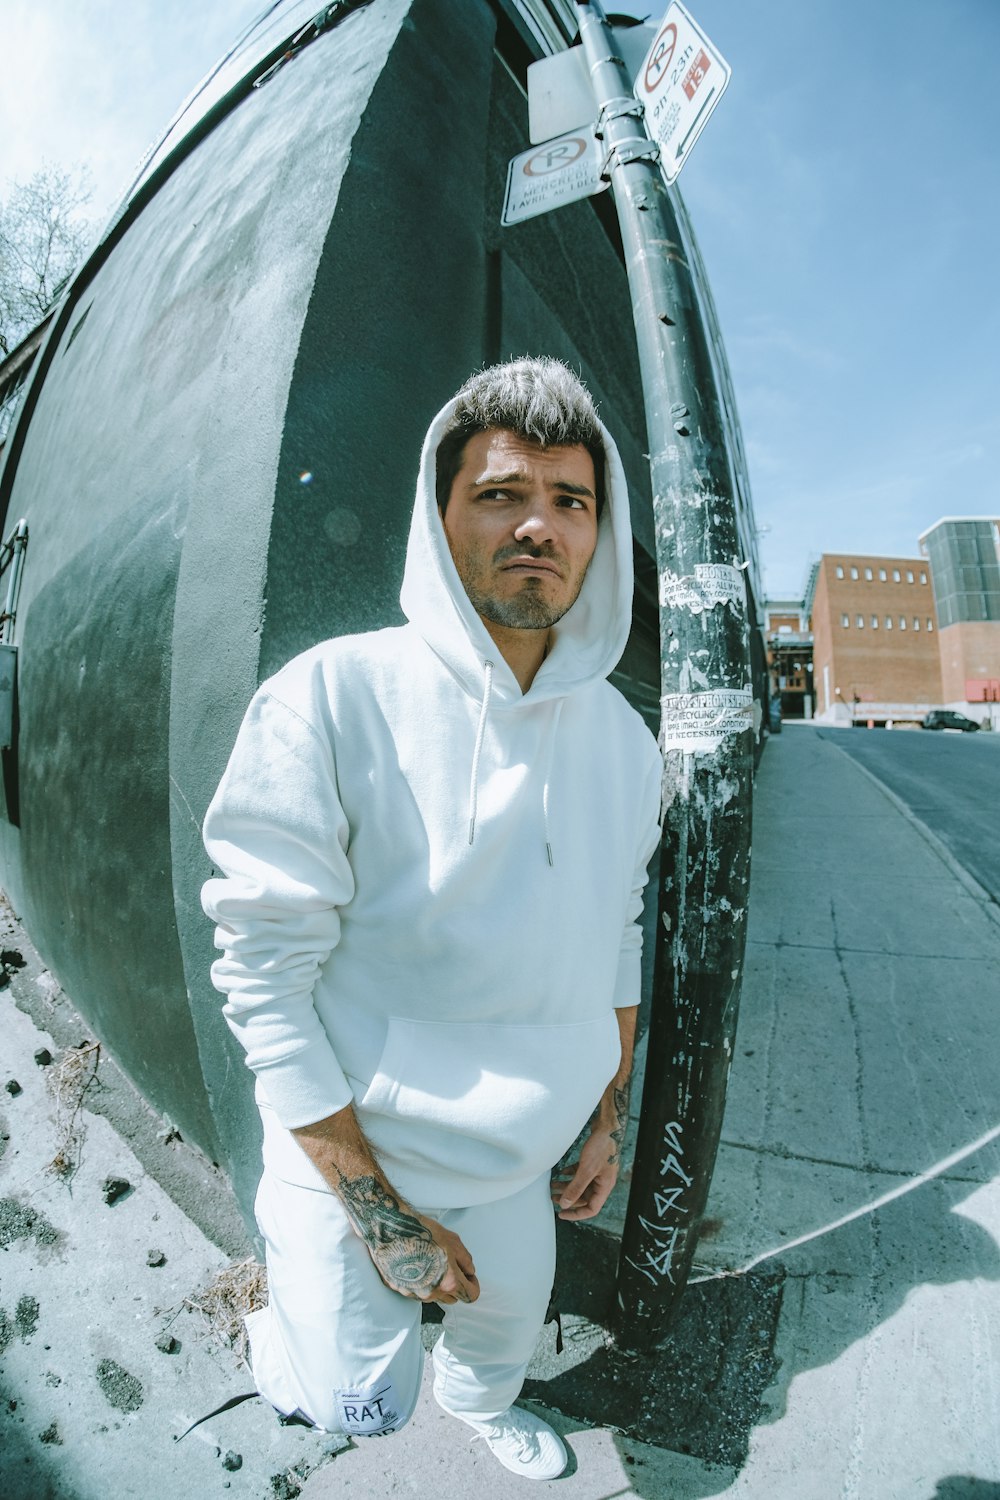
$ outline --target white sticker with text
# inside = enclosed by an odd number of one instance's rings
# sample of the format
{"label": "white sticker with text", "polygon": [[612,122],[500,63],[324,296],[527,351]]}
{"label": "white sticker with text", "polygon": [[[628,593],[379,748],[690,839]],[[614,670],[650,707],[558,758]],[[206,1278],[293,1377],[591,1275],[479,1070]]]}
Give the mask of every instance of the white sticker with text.
{"label": "white sticker with text", "polygon": [[660,743],[663,750],[681,750],[696,753],[716,751],[724,738],[751,728],[753,721],[753,694],[750,686],[742,689],[721,689],[697,693],[668,694],[661,698],[661,728]]}
{"label": "white sticker with text", "polygon": [[687,608],[696,613],[711,609],[720,604],[731,604],[737,609],[745,606],[745,583],[740,569],[726,564],[696,564],[693,575],[683,577],[666,572],[660,580],[660,605],[675,608]]}
{"label": "white sticker with text", "polygon": [[392,1433],[401,1420],[395,1393],[390,1381],[374,1389],[351,1392],[336,1392],[338,1408],[344,1432],[350,1435],[378,1435]]}

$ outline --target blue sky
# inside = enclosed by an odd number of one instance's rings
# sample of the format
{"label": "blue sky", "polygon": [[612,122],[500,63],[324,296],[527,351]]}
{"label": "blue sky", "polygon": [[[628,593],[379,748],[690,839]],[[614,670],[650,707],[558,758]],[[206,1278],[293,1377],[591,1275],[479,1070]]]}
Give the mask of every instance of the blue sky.
{"label": "blue sky", "polygon": [[853,7],[820,0],[692,0],[688,7],[734,69],[730,86],[686,163],[679,184],[692,215],[719,310],[747,443],[768,590],[772,595],[801,590],[810,560],[829,551],[917,555],[918,535],[943,514],[1000,514],[1000,253],[1000,4],[991,0],[869,0]]}
{"label": "blue sky", "polygon": [[[917,535],[943,514],[1000,514],[1000,317],[996,284],[1000,276],[1000,88],[1000,0],[870,0],[853,8],[826,0],[692,0],[688,7],[734,69],[731,84],[686,164],[679,183],[693,217],[720,314],[747,444],[767,587],[772,595],[800,592],[810,561],[824,551],[917,555]],[[41,160],[92,162],[100,211],[111,204],[150,140],[260,5],[242,0],[129,0],[4,0],[4,51],[18,63],[7,71],[0,106],[0,179],[27,176]],[[625,1],[616,8],[646,15],[647,7]]]}

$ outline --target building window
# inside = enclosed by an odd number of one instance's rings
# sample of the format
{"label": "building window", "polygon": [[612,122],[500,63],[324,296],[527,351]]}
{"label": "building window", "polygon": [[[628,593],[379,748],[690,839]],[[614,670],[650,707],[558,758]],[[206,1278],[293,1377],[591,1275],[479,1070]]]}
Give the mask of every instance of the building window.
{"label": "building window", "polygon": [[852,566],[850,570],[850,575],[852,580],[857,581],[859,577],[859,575],[857,567]]}
{"label": "building window", "polygon": [[893,620],[891,616],[885,618],[885,626],[887,630],[891,630],[893,627]]}
{"label": "building window", "polygon": [[849,617],[846,613],[842,614],[841,621],[843,628],[849,628]]}
{"label": "building window", "polygon": [[893,573],[893,581],[898,584],[901,580],[900,570],[894,568]]}
{"label": "building window", "polygon": [[921,570],[920,575],[920,581],[921,585],[926,585],[928,581],[926,572]]}
{"label": "building window", "polygon": [[928,632],[933,632],[934,628],[934,624],[932,618],[927,618],[926,624],[926,628]]}
{"label": "building window", "polygon": [[887,571],[883,568],[879,568],[879,581],[887,581]]}
{"label": "building window", "polygon": [[865,567],[865,577],[866,581],[873,581],[873,571],[871,567]]}
{"label": "building window", "polygon": [[907,570],[906,575],[906,579],[909,584],[913,584],[915,580],[912,570]]}
{"label": "building window", "polygon": [[858,629],[864,629],[864,617],[859,614],[856,618],[856,624]]}
{"label": "building window", "polygon": [[879,629],[879,619],[877,615],[873,615],[871,618],[871,629]]}
{"label": "building window", "polygon": [[900,617],[899,622],[899,626],[900,630],[906,630],[907,627],[905,617]]}
{"label": "building window", "polygon": [[918,617],[914,617],[913,622],[913,630],[919,632],[920,628],[920,621]]}
{"label": "building window", "polygon": [[843,566],[837,565],[835,570],[837,579],[844,579],[844,571]]}

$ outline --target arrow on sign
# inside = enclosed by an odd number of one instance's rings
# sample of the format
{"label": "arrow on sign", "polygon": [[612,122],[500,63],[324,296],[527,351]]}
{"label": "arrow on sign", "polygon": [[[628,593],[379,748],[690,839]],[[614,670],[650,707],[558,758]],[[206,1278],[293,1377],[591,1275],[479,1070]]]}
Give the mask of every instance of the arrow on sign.
{"label": "arrow on sign", "polygon": [[677,148],[675,160],[683,155],[686,145],[697,129],[700,119],[709,105],[715,91],[714,85],[705,98],[701,107],[687,132]]}

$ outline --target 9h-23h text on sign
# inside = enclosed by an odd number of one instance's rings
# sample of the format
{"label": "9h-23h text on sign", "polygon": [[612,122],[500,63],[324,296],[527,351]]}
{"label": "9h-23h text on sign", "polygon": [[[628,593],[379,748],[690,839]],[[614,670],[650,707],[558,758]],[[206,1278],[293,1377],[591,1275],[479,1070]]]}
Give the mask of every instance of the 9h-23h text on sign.
{"label": "9h-23h text on sign", "polygon": [[659,144],[661,169],[668,184],[676,179],[689,152],[728,84],[732,69],[679,1],[672,0],[635,80],[634,94],[645,109],[645,121],[649,136]]}

